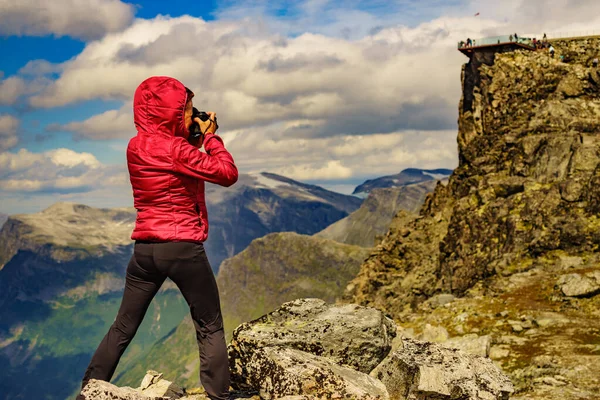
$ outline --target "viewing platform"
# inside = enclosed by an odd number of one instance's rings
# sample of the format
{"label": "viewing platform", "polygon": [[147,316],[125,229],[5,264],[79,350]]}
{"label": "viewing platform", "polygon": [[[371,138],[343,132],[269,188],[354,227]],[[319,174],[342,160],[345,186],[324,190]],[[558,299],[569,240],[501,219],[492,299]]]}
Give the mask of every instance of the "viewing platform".
{"label": "viewing platform", "polygon": [[474,39],[470,45],[465,41],[458,42],[458,50],[468,57],[471,57],[474,52],[479,51],[504,52],[522,49],[535,51],[536,47],[534,44],[533,38],[523,37],[524,38],[519,37],[516,39],[510,35],[506,35],[502,36],[497,36],[480,39]]}

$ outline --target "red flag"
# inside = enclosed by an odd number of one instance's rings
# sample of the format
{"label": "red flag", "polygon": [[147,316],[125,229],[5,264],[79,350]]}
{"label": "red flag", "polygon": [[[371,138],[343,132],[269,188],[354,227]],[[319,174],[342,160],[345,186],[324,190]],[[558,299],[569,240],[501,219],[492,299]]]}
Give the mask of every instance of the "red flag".
{"label": "red flag", "polygon": [[478,16],[481,14],[478,12],[473,16]]}

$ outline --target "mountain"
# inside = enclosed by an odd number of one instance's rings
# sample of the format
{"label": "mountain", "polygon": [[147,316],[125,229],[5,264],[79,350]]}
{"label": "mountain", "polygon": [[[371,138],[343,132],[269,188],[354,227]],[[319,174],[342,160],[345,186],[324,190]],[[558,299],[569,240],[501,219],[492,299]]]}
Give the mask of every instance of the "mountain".
{"label": "mountain", "polygon": [[205,245],[213,270],[217,272],[220,264],[224,259],[233,256],[247,247],[253,239],[275,232],[292,231],[302,234],[313,234],[344,217],[359,208],[362,199],[330,191],[314,185],[305,184],[279,175],[264,172],[255,174],[241,174],[236,184],[229,188],[207,184],[206,195],[210,227],[210,233]]}
{"label": "mountain", "polygon": [[[0,392],[7,398],[33,398],[64,399],[74,392],[94,350],[113,321],[118,309],[123,289],[125,271],[133,246],[130,236],[137,214],[133,208],[103,209],[68,203],[57,203],[40,213],[11,215],[0,230],[0,365],[0,375],[11,378],[0,382]],[[218,267],[222,257],[239,252],[253,239],[276,230],[292,230],[314,233],[358,208],[362,200],[351,196],[334,193],[313,185],[307,185],[276,175],[264,173],[253,175],[241,175],[238,183],[229,189],[210,185],[207,189],[211,239],[205,244],[214,269]],[[129,359],[145,353],[148,347],[177,327],[190,309],[172,282],[167,281],[153,302],[141,328],[123,358],[116,373],[121,374]],[[17,382],[30,381],[34,377],[45,385],[22,385]]]}
{"label": "mountain", "polygon": [[120,246],[126,246],[131,244],[130,236],[135,220],[135,210],[131,208],[100,209],[69,203],[57,203],[39,213],[31,214],[17,214],[9,217],[0,231],[0,270],[20,251],[30,251],[40,255],[47,256],[57,261],[69,261],[83,257],[100,256],[109,253]]}
{"label": "mountain", "polygon": [[[0,391],[2,399],[39,398],[63,400],[75,391],[93,352],[112,323],[120,305],[125,271],[132,249],[129,238],[135,216],[132,209],[99,209],[68,203],[58,203],[37,214],[21,214],[10,216],[0,232],[0,350]],[[172,283],[164,286],[155,298],[137,335],[124,355],[125,359],[145,351],[150,345],[176,327],[189,311],[183,298]],[[36,385],[23,385],[32,380],[36,381]]]}
{"label": "mountain", "polygon": [[385,176],[365,181],[365,182],[355,188],[353,195],[364,197],[374,189],[379,188],[384,188],[399,187],[411,184],[429,181],[434,181],[447,179],[452,174],[452,170],[446,169],[424,170],[420,169],[410,168],[411,169],[406,169],[397,174],[393,175]]}
{"label": "mountain", "polygon": [[[347,284],[357,273],[360,265],[369,253],[369,249],[335,242],[328,239],[289,232],[271,234],[253,241],[247,249],[223,262],[217,278],[220,294],[222,312],[224,317],[226,336],[231,337],[232,330],[242,322],[254,319],[277,308],[281,303],[304,297],[317,297],[330,302],[341,296]],[[190,318],[186,318],[177,329],[159,341],[142,357],[131,362],[125,373],[117,377],[115,382],[120,385],[136,385],[147,369],[164,370],[166,379],[174,380],[189,386],[197,386],[199,365],[194,329]],[[180,354],[177,358],[161,357],[165,354]]]}
{"label": "mountain", "polygon": [[429,180],[420,183],[391,188],[377,188],[372,190],[359,209],[348,216],[332,224],[315,235],[317,236],[334,240],[343,243],[356,245],[364,247],[373,247],[379,242],[378,237],[386,232],[393,218],[399,210],[405,210],[412,213],[418,212],[428,194],[434,190],[439,181]]}
{"label": "mountain", "polygon": [[486,336],[491,344],[490,356],[509,373],[520,398],[553,399],[596,398],[600,392],[600,318],[600,222],[600,71],[589,67],[600,44],[600,37],[552,41],[559,57],[551,58],[547,52],[518,51],[499,54],[484,51],[474,52],[462,73],[463,94],[459,107],[459,165],[445,186],[439,185],[427,200],[416,220],[400,213],[382,242],[363,264],[360,273],[348,286],[345,301],[377,307],[405,324],[405,328],[420,333],[428,325],[453,336],[469,334]]}

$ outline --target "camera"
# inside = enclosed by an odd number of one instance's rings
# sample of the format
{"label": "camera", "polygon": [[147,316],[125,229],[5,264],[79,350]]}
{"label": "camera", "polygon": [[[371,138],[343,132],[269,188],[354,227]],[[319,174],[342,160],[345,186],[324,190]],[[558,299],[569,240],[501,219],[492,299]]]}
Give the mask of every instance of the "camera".
{"label": "camera", "polygon": [[[197,122],[193,122],[192,123],[189,129],[190,134],[190,138],[194,139],[198,139],[199,137],[203,135]],[[198,118],[204,122],[208,120],[211,117],[207,113],[203,111],[199,111],[197,108],[193,107],[192,122],[196,118]],[[218,125],[215,119],[216,129],[218,129]]]}

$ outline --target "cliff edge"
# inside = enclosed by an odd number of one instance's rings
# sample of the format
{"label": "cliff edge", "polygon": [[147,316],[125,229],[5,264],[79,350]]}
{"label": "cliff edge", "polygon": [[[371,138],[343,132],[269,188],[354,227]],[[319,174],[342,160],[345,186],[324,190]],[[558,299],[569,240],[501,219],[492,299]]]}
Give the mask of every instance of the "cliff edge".
{"label": "cliff edge", "polygon": [[440,185],[427,199],[417,219],[399,213],[383,241],[362,265],[360,274],[348,285],[345,300],[384,310],[407,327],[419,331],[428,323],[442,326],[451,336],[467,334],[492,335],[492,355],[511,376],[523,398],[586,398],[600,392],[600,344],[598,340],[600,307],[600,264],[597,251],[600,240],[600,71],[590,66],[600,47],[600,37],[553,41],[556,52],[554,59],[545,51],[475,55],[462,71],[463,94],[459,107],[458,133],[459,165],[446,186]]}

